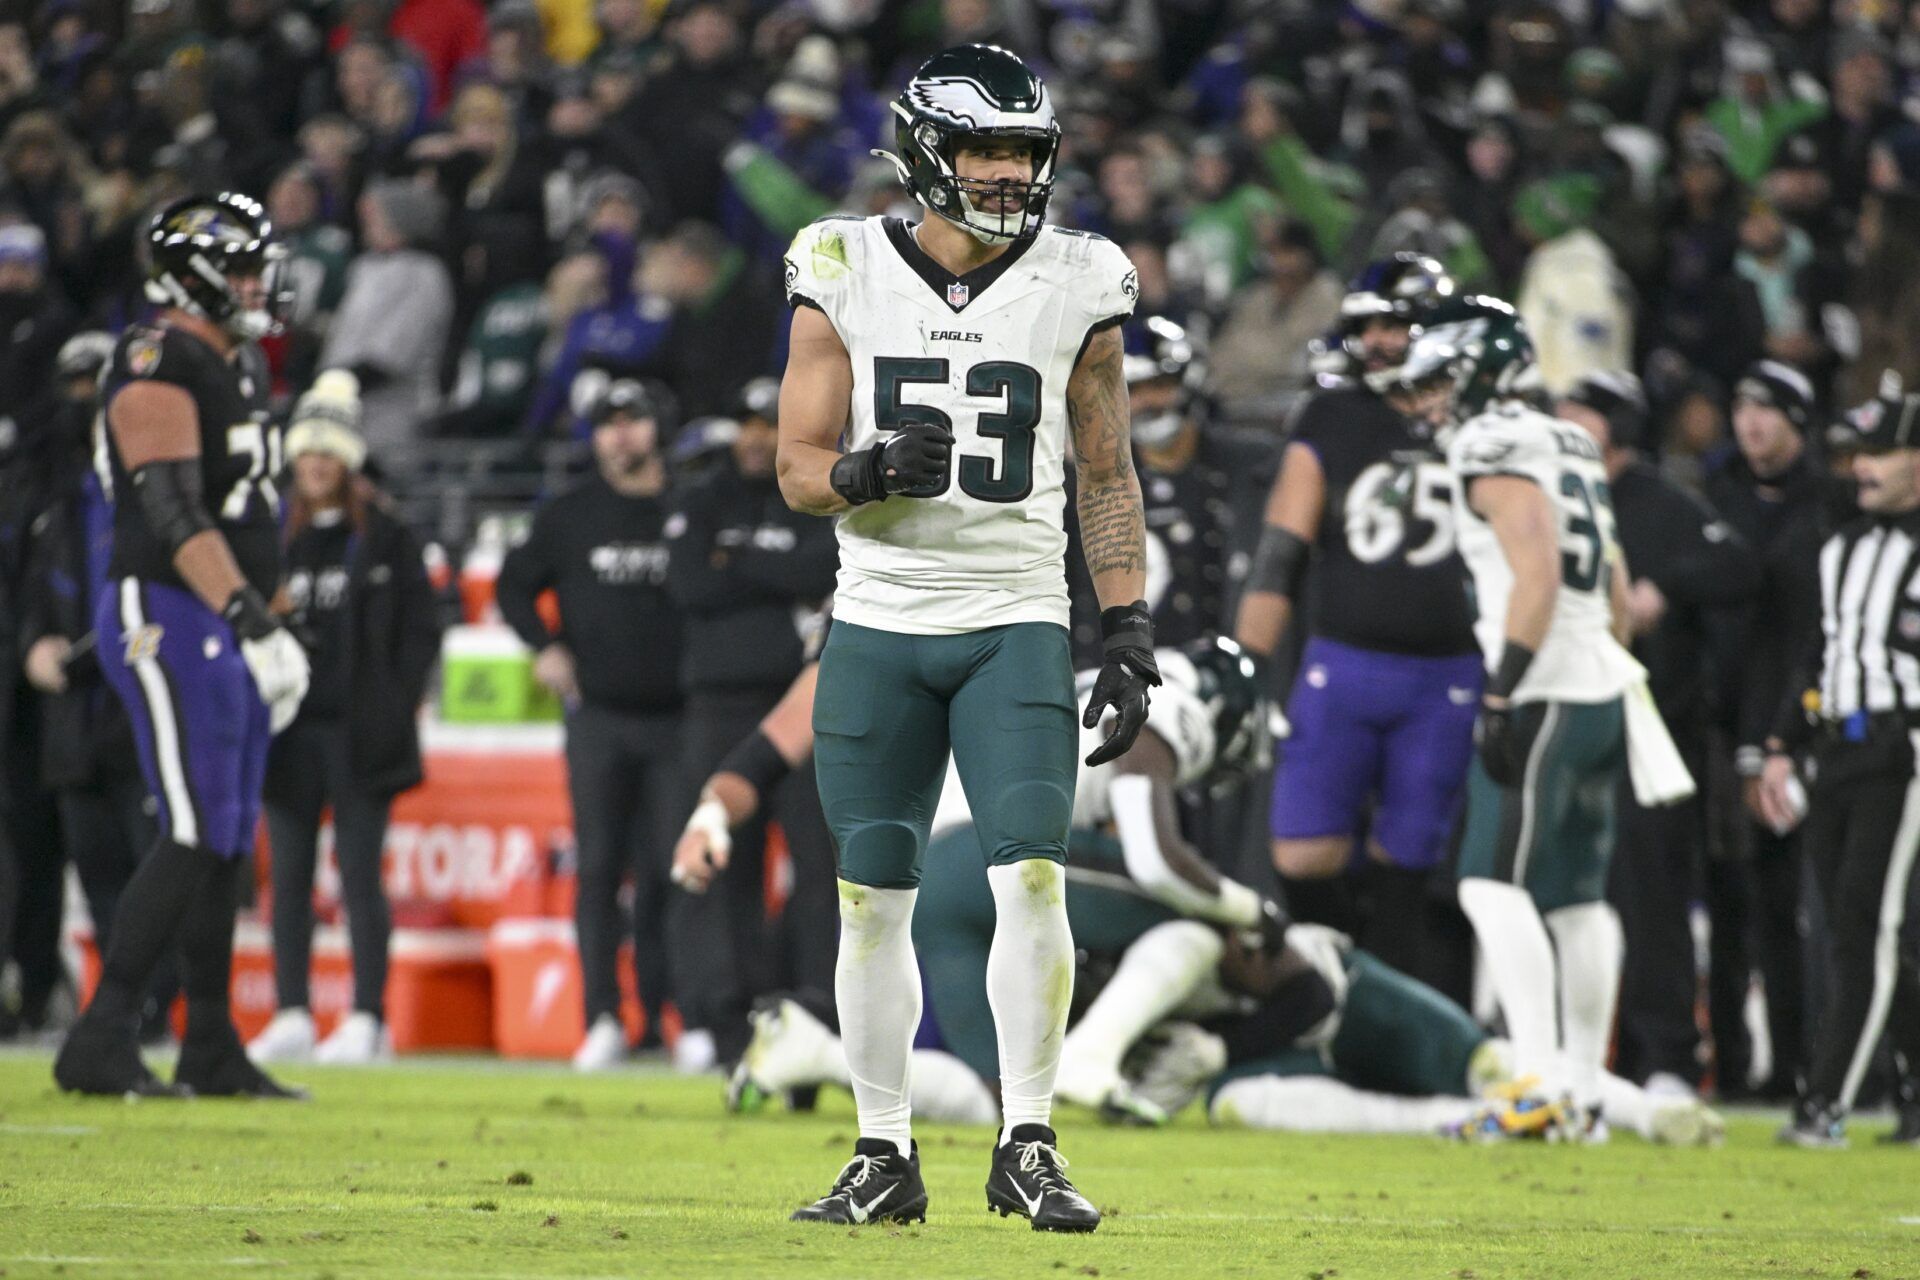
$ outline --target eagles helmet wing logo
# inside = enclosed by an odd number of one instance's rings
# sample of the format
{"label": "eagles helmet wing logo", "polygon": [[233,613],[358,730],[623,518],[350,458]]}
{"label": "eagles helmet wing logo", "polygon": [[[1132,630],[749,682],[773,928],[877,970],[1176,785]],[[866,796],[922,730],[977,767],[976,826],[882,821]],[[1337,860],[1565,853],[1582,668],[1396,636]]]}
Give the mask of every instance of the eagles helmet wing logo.
{"label": "eagles helmet wing logo", "polygon": [[1047,89],[1041,84],[1037,99],[1017,99],[996,105],[995,96],[978,80],[972,77],[948,75],[917,79],[908,86],[905,95],[912,104],[954,126],[970,130],[989,129],[1002,122],[997,118],[1003,113],[1023,117],[1049,113]]}

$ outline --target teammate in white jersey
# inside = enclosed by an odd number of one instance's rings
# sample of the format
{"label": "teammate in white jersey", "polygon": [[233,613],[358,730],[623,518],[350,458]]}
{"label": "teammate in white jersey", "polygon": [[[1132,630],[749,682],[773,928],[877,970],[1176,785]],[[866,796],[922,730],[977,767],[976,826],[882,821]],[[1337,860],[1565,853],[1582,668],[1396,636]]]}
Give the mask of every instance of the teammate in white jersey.
{"label": "teammate in white jersey", "polygon": [[826,1196],[794,1217],[838,1223],[925,1218],[926,1197],[910,1135],[909,1072],[921,997],[909,925],[949,749],[972,803],[999,923],[986,982],[996,1025],[1004,1122],[987,1185],[988,1205],[1029,1218],[1036,1229],[1092,1231],[1100,1214],[1065,1178],[1050,1123],[1053,1082],[1072,989],[1074,947],[1062,892],[1077,753],[1062,522],[1067,441],[1072,438],[1080,534],[1102,611],[1106,653],[1082,723],[1114,718],[1097,760],[1124,753],[1147,716],[1148,687],[1159,682],[1144,594],[1144,518],[1131,456],[1119,325],[1132,311],[1138,282],[1123,253],[1104,239],[1044,225],[1060,132],[1044,85],[1015,55],[976,44],[936,54],[893,103],[900,178],[928,212],[916,225],[883,218],[828,218],[801,231],[786,258],[786,288],[796,311],[780,409],[779,484],[794,509],[837,517],[841,556],[835,624],[821,659],[814,709],[817,784],[837,846],[842,930],[835,984],[861,1131],[854,1155]]}
{"label": "teammate in white jersey", "polygon": [[1585,431],[1533,409],[1524,398],[1537,381],[1530,341],[1512,308],[1491,298],[1467,298],[1440,307],[1414,339],[1395,398],[1403,411],[1457,424],[1448,447],[1449,464],[1461,480],[1456,498],[1458,541],[1476,587],[1479,639],[1490,670],[1476,729],[1477,760],[1470,773],[1468,820],[1459,859],[1461,905],[1472,922],[1514,1045],[1518,1072],[1540,1077],[1595,1114],[1622,963],[1620,923],[1605,899],[1606,872],[1615,836],[1614,798],[1626,763],[1623,693],[1643,672],[1620,642],[1626,581],[1600,452]]}

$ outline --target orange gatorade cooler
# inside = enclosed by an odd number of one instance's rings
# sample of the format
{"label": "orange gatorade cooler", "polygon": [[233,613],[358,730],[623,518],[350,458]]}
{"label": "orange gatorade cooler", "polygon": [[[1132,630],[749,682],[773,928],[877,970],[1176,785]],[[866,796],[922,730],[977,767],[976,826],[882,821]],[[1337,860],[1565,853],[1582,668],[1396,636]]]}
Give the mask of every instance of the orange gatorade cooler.
{"label": "orange gatorade cooler", "polygon": [[385,995],[387,1021],[396,1052],[488,1050],[492,1045],[492,976],[487,962],[486,933],[476,929],[426,928],[396,928],[392,936],[388,982]]}
{"label": "orange gatorade cooler", "polygon": [[[521,1058],[569,1059],[584,1038],[583,984],[573,922],[565,918],[529,917],[497,921],[487,934],[486,955],[492,972],[494,1045],[503,1056]],[[630,1043],[637,1041],[645,1028],[634,975],[631,943],[623,944],[618,960],[622,1020]]]}

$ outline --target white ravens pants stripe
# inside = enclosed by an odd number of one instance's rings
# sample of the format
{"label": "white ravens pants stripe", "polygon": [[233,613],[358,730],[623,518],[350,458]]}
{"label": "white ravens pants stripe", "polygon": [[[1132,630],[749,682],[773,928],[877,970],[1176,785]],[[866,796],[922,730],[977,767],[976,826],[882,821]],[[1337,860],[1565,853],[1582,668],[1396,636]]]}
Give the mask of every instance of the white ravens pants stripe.
{"label": "white ravens pants stripe", "polygon": [[[1920,851],[1920,775],[1909,781],[1882,889],[1874,948],[1872,989],[1868,1011],[1836,1101],[1843,1112],[1850,1110],[1886,1023],[1896,981],[1899,940],[1903,925],[1909,881],[1916,856]],[[1916,751],[1920,753],[1920,730],[1909,733]]]}
{"label": "white ravens pants stripe", "polygon": [[[172,839],[187,846],[200,843],[199,822],[186,772],[183,746],[170,685],[154,648],[145,648],[131,661],[144,699],[155,747],[157,765],[170,822]],[[137,635],[146,625],[138,580],[130,577],[121,580],[119,602],[123,637]]]}

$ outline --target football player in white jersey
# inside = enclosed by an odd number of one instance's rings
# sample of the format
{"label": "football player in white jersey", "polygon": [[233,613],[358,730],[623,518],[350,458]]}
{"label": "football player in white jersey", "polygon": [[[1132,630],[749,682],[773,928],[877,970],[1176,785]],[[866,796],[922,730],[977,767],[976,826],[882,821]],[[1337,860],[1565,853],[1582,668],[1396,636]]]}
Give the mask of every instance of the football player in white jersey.
{"label": "football player in white jersey", "polygon": [[1566,1091],[1590,1116],[1596,1112],[1622,962],[1620,923],[1605,899],[1606,873],[1615,836],[1614,796],[1627,763],[1622,694],[1644,673],[1621,643],[1626,575],[1614,528],[1604,464],[1590,436],[1531,407],[1524,398],[1537,383],[1530,340],[1513,308],[1490,298],[1465,298],[1437,308],[1413,341],[1396,396],[1401,411],[1454,425],[1447,458],[1460,481],[1455,503],[1459,545],[1474,580],[1479,614],[1475,629],[1490,670],[1476,727],[1477,760],[1470,773],[1468,819],[1459,859],[1460,902],[1471,920],[1512,1038],[1518,1071]]}
{"label": "football player in white jersey", "polygon": [[1115,721],[1098,757],[1124,753],[1147,716],[1148,687],[1159,682],[1144,594],[1144,518],[1131,455],[1119,324],[1132,312],[1138,281],[1123,253],[1103,238],[1044,225],[1060,134],[1045,86],[1014,54],[972,44],[930,58],[893,104],[900,178],[928,212],[916,225],[886,218],[827,218],[800,231],[786,258],[786,290],[796,310],[780,408],[779,484],[795,510],[837,517],[841,560],[834,626],[821,660],[814,710],[817,782],[837,847],[842,930],[835,984],[861,1129],[854,1156],[826,1195],[794,1218],[838,1223],[925,1218],[926,1196],[910,1134],[910,1044],[922,1010],[910,921],[949,749],[973,804],[999,924],[986,983],[996,1023],[1004,1123],[986,1187],[989,1205],[1028,1217],[1036,1229],[1092,1231],[1100,1214],[1065,1178],[1050,1123],[1053,1082],[1071,994],[1074,948],[1062,893],[1077,753],[1062,522],[1067,445],[1071,436],[1081,539],[1101,606],[1106,655],[1083,722]]}

